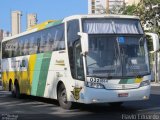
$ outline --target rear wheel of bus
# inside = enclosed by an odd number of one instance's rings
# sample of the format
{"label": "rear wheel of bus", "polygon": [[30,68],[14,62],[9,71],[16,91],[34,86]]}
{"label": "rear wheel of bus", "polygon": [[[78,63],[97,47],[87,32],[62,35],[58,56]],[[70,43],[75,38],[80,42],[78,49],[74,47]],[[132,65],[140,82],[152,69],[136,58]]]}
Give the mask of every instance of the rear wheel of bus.
{"label": "rear wheel of bus", "polygon": [[15,99],[16,96],[14,88],[15,90],[15,88],[13,84],[11,79],[10,78],[9,85],[9,90],[11,93],[12,97],[14,97]]}
{"label": "rear wheel of bus", "polygon": [[21,97],[20,92],[18,81],[15,81],[14,86],[12,92],[12,96],[17,97],[15,98],[20,98]]}
{"label": "rear wheel of bus", "polygon": [[65,109],[71,109],[72,107],[72,102],[68,101],[67,98],[67,94],[66,89],[64,85],[65,84],[60,84],[60,86],[58,88],[58,100],[61,107]]}

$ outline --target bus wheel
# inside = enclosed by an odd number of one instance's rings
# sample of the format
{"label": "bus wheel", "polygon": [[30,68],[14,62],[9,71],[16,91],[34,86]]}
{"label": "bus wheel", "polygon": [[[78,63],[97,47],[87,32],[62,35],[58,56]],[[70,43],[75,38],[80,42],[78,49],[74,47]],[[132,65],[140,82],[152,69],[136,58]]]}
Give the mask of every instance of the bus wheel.
{"label": "bus wheel", "polygon": [[15,86],[14,88],[12,82],[10,82],[9,89],[9,91],[11,91],[12,97],[16,98],[14,97],[16,97],[15,90]]}
{"label": "bus wheel", "polygon": [[115,107],[119,107],[124,103],[122,102],[112,102],[114,103],[109,103],[110,106]]}
{"label": "bus wheel", "polygon": [[14,86],[14,90],[15,96],[16,98],[20,98],[20,91],[18,83],[16,82]]}
{"label": "bus wheel", "polygon": [[61,107],[65,109],[71,109],[72,106],[72,102],[67,101],[67,94],[65,86],[62,84],[61,84],[58,89],[58,100]]}

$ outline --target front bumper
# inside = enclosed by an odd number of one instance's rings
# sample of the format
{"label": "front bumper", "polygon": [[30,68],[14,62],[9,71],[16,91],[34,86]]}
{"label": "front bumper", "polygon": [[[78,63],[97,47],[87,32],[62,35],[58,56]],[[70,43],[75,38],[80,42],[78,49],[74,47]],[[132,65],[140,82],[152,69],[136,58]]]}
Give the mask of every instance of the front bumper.
{"label": "front bumper", "polygon": [[[118,102],[131,101],[144,100],[149,99],[150,94],[150,90],[151,86],[149,85],[147,86],[141,87],[136,89],[120,90],[111,90],[101,89],[97,89],[86,87],[84,96],[83,103],[89,104],[94,103],[101,103],[114,102]],[[120,97],[117,95],[122,93],[128,93],[128,96],[126,97]]]}

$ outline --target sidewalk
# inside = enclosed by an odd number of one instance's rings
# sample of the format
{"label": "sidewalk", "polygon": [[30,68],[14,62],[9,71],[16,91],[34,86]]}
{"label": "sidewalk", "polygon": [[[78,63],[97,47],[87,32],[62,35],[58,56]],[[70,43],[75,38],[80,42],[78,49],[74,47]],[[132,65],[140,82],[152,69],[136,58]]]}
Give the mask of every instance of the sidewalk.
{"label": "sidewalk", "polygon": [[160,88],[160,83],[157,83],[153,82],[152,81],[151,86],[159,86]]}

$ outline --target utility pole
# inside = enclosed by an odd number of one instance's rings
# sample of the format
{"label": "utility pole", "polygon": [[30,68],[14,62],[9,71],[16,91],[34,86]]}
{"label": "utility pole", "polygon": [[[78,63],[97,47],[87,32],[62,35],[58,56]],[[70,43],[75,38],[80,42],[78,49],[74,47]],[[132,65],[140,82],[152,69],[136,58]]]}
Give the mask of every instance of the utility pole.
{"label": "utility pole", "polygon": [[109,14],[109,0],[106,0],[106,14]]}
{"label": "utility pole", "polygon": [[[157,64],[158,66],[157,57],[158,52],[156,51],[154,54],[155,68],[155,82],[158,83],[158,71]],[[154,33],[156,33],[156,18],[154,18]]]}

